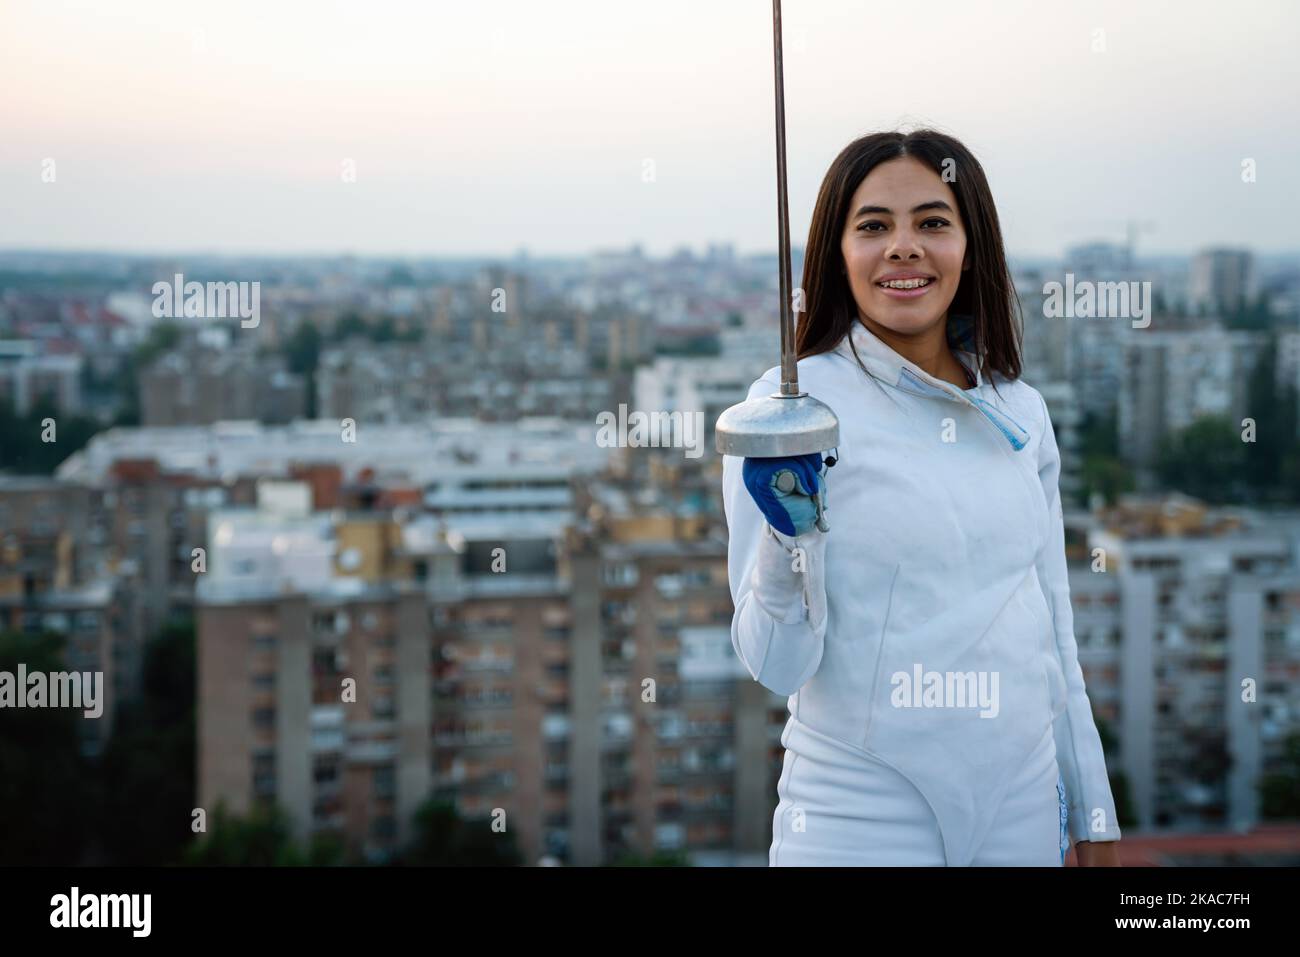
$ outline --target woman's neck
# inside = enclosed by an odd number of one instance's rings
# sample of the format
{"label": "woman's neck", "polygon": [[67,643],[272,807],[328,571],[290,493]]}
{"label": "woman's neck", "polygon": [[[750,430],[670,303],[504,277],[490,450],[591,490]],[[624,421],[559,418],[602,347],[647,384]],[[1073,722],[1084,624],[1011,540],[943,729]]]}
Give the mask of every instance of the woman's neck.
{"label": "woman's neck", "polygon": [[923,332],[911,335],[902,335],[868,318],[860,316],[860,321],[874,334],[901,356],[935,378],[948,382],[964,390],[973,387],[973,383],[963,363],[955,357],[947,341],[947,314],[941,320]]}

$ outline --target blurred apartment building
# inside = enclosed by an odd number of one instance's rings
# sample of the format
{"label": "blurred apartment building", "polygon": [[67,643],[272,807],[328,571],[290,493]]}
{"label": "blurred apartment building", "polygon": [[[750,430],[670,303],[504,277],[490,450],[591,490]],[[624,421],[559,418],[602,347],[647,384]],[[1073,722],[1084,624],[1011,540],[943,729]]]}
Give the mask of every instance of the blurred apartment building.
{"label": "blurred apartment building", "polygon": [[683,431],[674,430],[673,441],[681,448],[689,437],[703,451],[701,458],[714,456],[714,427],[720,414],[745,396],[753,382],[773,365],[770,356],[748,357],[724,356],[714,358],[660,356],[651,363],[637,367],[632,386],[633,408],[697,416],[698,434],[685,435]]}
{"label": "blurred apartment building", "polygon": [[555,472],[603,461],[608,453],[593,442],[594,427],[539,418],[518,426],[492,425],[465,420],[439,420],[436,430],[428,424],[385,426],[360,423],[352,432],[329,420],[301,420],[282,427],[242,421],[169,428],[116,428],[100,433],[60,465],[56,476],[66,482],[103,490],[105,540],[118,556],[134,561],[142,582],[146,633],[152,633],[173,613],[187,614],[193,604],[195,549],[207,547],[207,511],[219,506],[256,504],[256,483],[263,478],[300,478],[311,483],[322,508],[345,504],[347,495],[363,496],[369,481],[400,486],[416,502],[437,474],[457,470],[469,476],[484,449],[490,449],[504,482],[534,466]]}
{"label": "blurred apartment building", "polygon": [[[1119,449],[1125,462],[1136,469],[1140,489],[1153,490],[1161,442],[1204,416],[1221,416],[1239,430],[1244,419],[1261,417],[1250,405],[1260,386],[1257,371],[1272,350],[1274,390],[1295,389],[1300,414],[1300,330],[1283,326],[1271,331],[1227,329],[1216,319],[1167,316],[1145,329],[1133,328],[1128,319],[1048,319],[1027,310],[1025,321],[1025,379],[1045,394],[1060,438],[1061,413],[1068,414],[1070,427],[1081,427],[1085,415],[1115,416]],[[1064,470],[1072,471],[1071,456],[1063,443]],[[1026,302],[1035,301],[1034,296],[1021,293]]]}
{"label": "blurred apartment building", "polygon": [[304,377],[290,372],[283,357],[273,355],[262,357],[239,351],[222,350],[198,346],[189,346],[165,354],[140,373],[138,387],[141,424],[147,426],[205,425],[227,420],[255,420],[271,424],[287,423],[306,415],[307,392]]}
{"label": "blurred apartment building", "polygon": [[[1124,772],[1135,816],[1134,831],[1248,829],[1259,823],[1258,781],[1263,774],[1285,772],[1284,738],[1300,727],[1300,516],[1259,518],[1232,510],[1210,510],[1197,501],[1175,495],[1161,498],[1122,497],[1119,505],[1092,515],[1067,512],[1071,599],[1079,657],[1095,713],[1118,741],[1118,756],[1110,756],[1109,770]],[[1254,701],[1243,701],[1243,681],[1254,687]]]}
{"label": "blurred apartment building", "polygon": [[[611,453],[595,444],[592,424],[536,419],[508,426],[444,419],[438,426],[360,427],[348,442],[333,422],[300,422],[279,429],[245,422],[190,428],[120,429],[101,434],[60,468],[66,479],[110,487],[121,496],[115,518],[138,538],[142,559],[154,558],[144,575],[160,577],[161,612],[174,612],[193,602],[196,582],[206,604],[199,609],[200,681],[205,688],[221,680],[221,667],[234,661],[249,663],[250,693],[272,691],[260,652],[281,647],[266,624],[307,607],[313,636],[325,620],[336,638],[349,620],[357,623],[357,641],[373,639],[373,621],[388,620],[386,655],[405,653],[410,645],[397,645],[389,614],[405,622],[399,634],[411,635],[411,599],[401,595],[405,582],[440,579],[439,558],[448,548],[436,545],[373,568],[357,555],[385,555],[385,541],[366,539],[367,533],[418,514],[458,516],[465,567],[473,571],[491,557],[480,540],[486,523],[514,530],[541,525],[533,541],[511,541],[512,567],[553,554],[558,520],[571,521],[570,474],[600,470]],[[342,709],[314,711],[313,724],[296,725],[289,704],[271,709],[259,703],[252,716],[254,732],[274,719],[282,733],[278,764],[230,728],[248,769],[252,796],[229,786],[231,745],[225,741],[201,753],[204,794],[225,796],[234,808],[265,795],[270,782],[288,781],[275,797],[297,812],[289,754],[308,760],[293,734],[312,734],[328,742],[345,734]],[[286,515],[284,503],[266,502],[264,477],[298,481],[310,497],[308,533],[290,528],[260,545],[270,556],[286,555],[295,576],[263,574],[256,562],[258,525],[291,524],[304,516]],[[342,537],[361,536],[356,548],[343,548],[336,566],[344,577],[366,576],[375,583],[367,594],[333,593],[307,543],[323,537],[335,548],[334,519],[351,511],[364,512],[367,520],[349,525]],[[379,841],[378,855],[398,837],[398,814],[371,812],[353,802],[350,814],[365,814],[365,840]],[[329,776],[328,767],[307,816],[298,818],[306,828],[321,820],[338,825]],[[270,582],[277,604],[283,584],[301,579],[316,589],[311,603],[269,605],[265,591]],[[212,645],[213,622],[232,622],[246,653],[230,659],[230,645]],[[307,675],[345,666],[347,644],[312,658]],[[392,801],[414,788],[427,797],[428,761],[415,764],[426,768],[412,786],[408,772],[395,779]],[[395,663],[387,678],[430,673],[408,661]],[[370,728],[367,749],[384,757],[383,735]],[[397,699],[389,706],[410,719],[417,705]],[[204,548],[207,570],[193,570],[194,548]],[[419,681],[421,707],[429,708],[429,682]],[[135,481],[129,493],[115,487],[125,475]],[[258,516],[251,522],[239,522],[241,506]],[[468,594],[454,593],[457,616]],[[370,686],[362,680],[359,690],[369,702]],[[420,525],[406,520],[414,540]],[[444,735],[467,733],[455,724]],[[432,647],[427,639],[418,644],[427,655]],[[518,590],[522,580],[515,575],[508,584]],[[435,730],[424,722],[426,739]],[[294,686],[281,676],[281,689]],[[555,587],[543,582],[543,596]]]}
{"label": "blurred apartment building", "polygon": [[[1100,316],[1096,317],[1045,315],[1048,282],[1059,283],[1068,296],[1070,276],[1077,290],[1088,284],[1131,284],[1153,279],[1153,293],[1165,285],[1155,273],[1137,267],[1130,245],[1104,242],[1080,244],[1067,250],[1059,269],[1035,268],[1019,271],[1015,277],[1015,289],[1020,301],[1023,324],[1023,359],[1026,379],[1037,388],[1044,382],[1069,382],[1080,414],[1108,415],[1115,410],[1122,381],[1124,349],[1131,338],[1144,331],[1133,328],[1133,317]],[[1130,298],[1130,308],[1138,304]]]}
{"label": "blurred apartment building", "polygon": [[[567,481],[562,489],[461,488],[438,495],[438,518],[412,512],[313,512],[305,485],[264,485],[259,508],[217,511],[211,517],[212,564],[200,585],[200,801],[210,808],[218,799],[241,811],[260,798],[281,802],[301,837],[330,832],[370,858],[382,859],[408,837],[417,804],[432,795],[451,799],[463,815],[485,821],[499,807],[529,863],[548,853],[573,863],[605,863],[627,850],[731,848],[739,832],[763,841],[779,757],[777,700],[742,676],[730,645],[731,600],[725,577],[725,540],[706,536],[707,520],[627,512],[628,498],[614,484]],[[341,681],[356,680],[356,701],[341,701]],[[538,510],[538,496],[564,508]]]}
{"label": "blurred apartment building", "polygon": [[97,296],[69,295],[56,292],[28,292],[0,288],[0,402],[8,400],[19,414],[26,414],[38,400],[47,399],[63,414],[93,416],[106,421],[114,411],[94,402],[95,395],[86,388],[85,374],[101,378],[113,375],[135,340],[135,332],[124,318],[98,301]]}
{"label": "blurred apartment building", "polygon": [[139,693],[140,654],[143,632],[139,581],[130,562],[105,561],[103,521],[106,513],[102,495],[96,490],[50,478],[0,476],[0,630],[31,634],[49,632],[64,636],[63,669],[102,674],[102,715],[76,723],[83,756],[98,756],[111,734],[117,706]]}
{"label": "blurred apartment building", "polygon": [[[317,407],[320,417],[384,423],[414,422],[439,417],[468,417],[490,422],[506,422],[539,415],[592,421],[600,411],[618,406],[614,396],[625,393],[628,368],[652,355],[651,322],[633,312],[604,307],[591,313],[538,305],[526,312],[518,303],[497,314],[490,307],[493,288],[511,292],[513,281],[503,287],[482,288],[483,303],[470,315],[455,320],[441,311],[433,317],[433,332],[422,342],[375,343],[356,337],[322,352],[316,378]],[[508,305],[517,299],[508,295],[502,301]]]}
{"label": "blurred apartment building", "polygon": [[590,370],[586,357],[575,354],[554,353],[534,359],[453,361],[437,347],[421,347],[396,343],[380,345],[360,343],[324,350],[316,376],[318,411],[321,418],[340,419],[349,417],[361,422],[400,423],[440,417],[476,417],[488,421],[510,421],[541,414],[565,418],[594,420],[599,411],[614,406],[614,381]]}
{"label": "blurred apartment building", "polygon": [[1255,299],[1259,292],[1259,280],[1253,255],[1247,250],[1212,248],[1197,253],[1192,259],[1189,278],[1189,298],[1193,307],[1212,313],[1219,313],[1239,309]]}
{"label": "blurred apartment building", "polygon": [[[1235,429],[1240,429],[1243,418],[1259,416],[1250,403],[1257,364],[1274,343],[1268,332],[1224,329],[1218,326],[1201,324],[1199,328],[1168,330],[1147,329],[1127,338],[1124,349],[1123,378],[1119,395],[1119,440],[1128,460],[1140,469],[1149,469],[1155,466],[1162,437],[1191,425],[1199,416],[1224,416]],[[1293,364],[1300,333],[1287,331],[1278,334],[1282,353],[1276,368],[1277,384],[1300,386],[1300,367]]]}
{"label": "blurred apartment building", "polygon": [[[211,563],[199,582],[196,618],[198,680],[198,803],[212,812],[220,802],[236,813],[246,813],[255,801],[275,801],[289,814],[297,839],[319,832],[356,835],[355,845],[386,847],[409,833],[398,829],[429,790],[427,609],[416,593],[356,576],[336,583],[328,572],[334,560],[335,513],[311,511],[312,488],[306,483],[262,483],[257,508],[213,510]],[[355,679],[355,705],[345,704],[342,675]],[[342,564],[352,565],[358,553],[348,550]]]}
{"label": "blurred apartment building", "polygon": [[82,411],[80,380],[82,361],[79,355],[48,352],[40,342],[28,340],[0,340],[0,402],[7,402],[18,415],[25,415],[41,398],[48,398],[62,414],[75,414]]}

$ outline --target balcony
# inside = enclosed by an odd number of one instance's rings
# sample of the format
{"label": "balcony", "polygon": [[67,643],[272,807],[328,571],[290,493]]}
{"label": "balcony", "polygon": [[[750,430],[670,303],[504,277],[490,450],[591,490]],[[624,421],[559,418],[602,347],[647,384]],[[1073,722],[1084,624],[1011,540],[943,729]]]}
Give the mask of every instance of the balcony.
{"label": "balcony", "polygon": [[388,741],[363,741],[350,744],[346,752],[347,759],[352,762],[359,763],[390,763],[398,759],[399,751],[396,742]]}
{"label": "balcony", "polygon": [[447,731],[434,733],[433,741],[436,746],[445,747],[491,747],[510,746],[513,742],[513,736],[510,731],[482,732]]}

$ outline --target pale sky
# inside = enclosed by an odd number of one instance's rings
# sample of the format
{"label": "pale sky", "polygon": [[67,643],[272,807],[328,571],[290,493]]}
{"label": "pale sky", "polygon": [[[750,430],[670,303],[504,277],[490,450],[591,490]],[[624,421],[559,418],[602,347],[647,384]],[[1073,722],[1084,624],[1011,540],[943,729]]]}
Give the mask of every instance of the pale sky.
{"label": "pale sky", "polygon": [[[740,253],[774,250],[776,241],[771,5],[763,0],[486,0],[406,2],[0,0],[0,249],[434,255],[576,254],[639,242],[655,256],[681,246],[732,241]],[[1051,255],[1088,238],[1122,239],[1125,220],[1147,223],[1139,250],[1184,254],[1209,245],[1241,245],[1262,253],[1300,249],[1300,110],[1300,4],[1286,0],[1130,2],[786,0],[783,6],[791,229],[802,245],[820,180],[837,151],[862,132],[931,124],[964,140],[988,172],[1011,253]],[[1242,183],[1241,163],[1255,159],[1257,182]],[[353,162],[356,182],[344,182],[345,162]]]}

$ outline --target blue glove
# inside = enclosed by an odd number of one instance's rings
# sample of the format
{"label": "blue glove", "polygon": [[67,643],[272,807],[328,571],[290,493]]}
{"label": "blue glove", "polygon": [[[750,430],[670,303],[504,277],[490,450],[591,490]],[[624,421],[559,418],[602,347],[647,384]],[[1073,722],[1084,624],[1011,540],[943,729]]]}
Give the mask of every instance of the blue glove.
{"label": "blue glove", "polygon": [[797,456],[745,458],[743,464],[743,478],[747,489],[773,529],[789,536],[801,535],[817,527],[819,515],[818,500],[824,510],[826,499],[826,487],[822,477],[825,473],[821,452]]}

